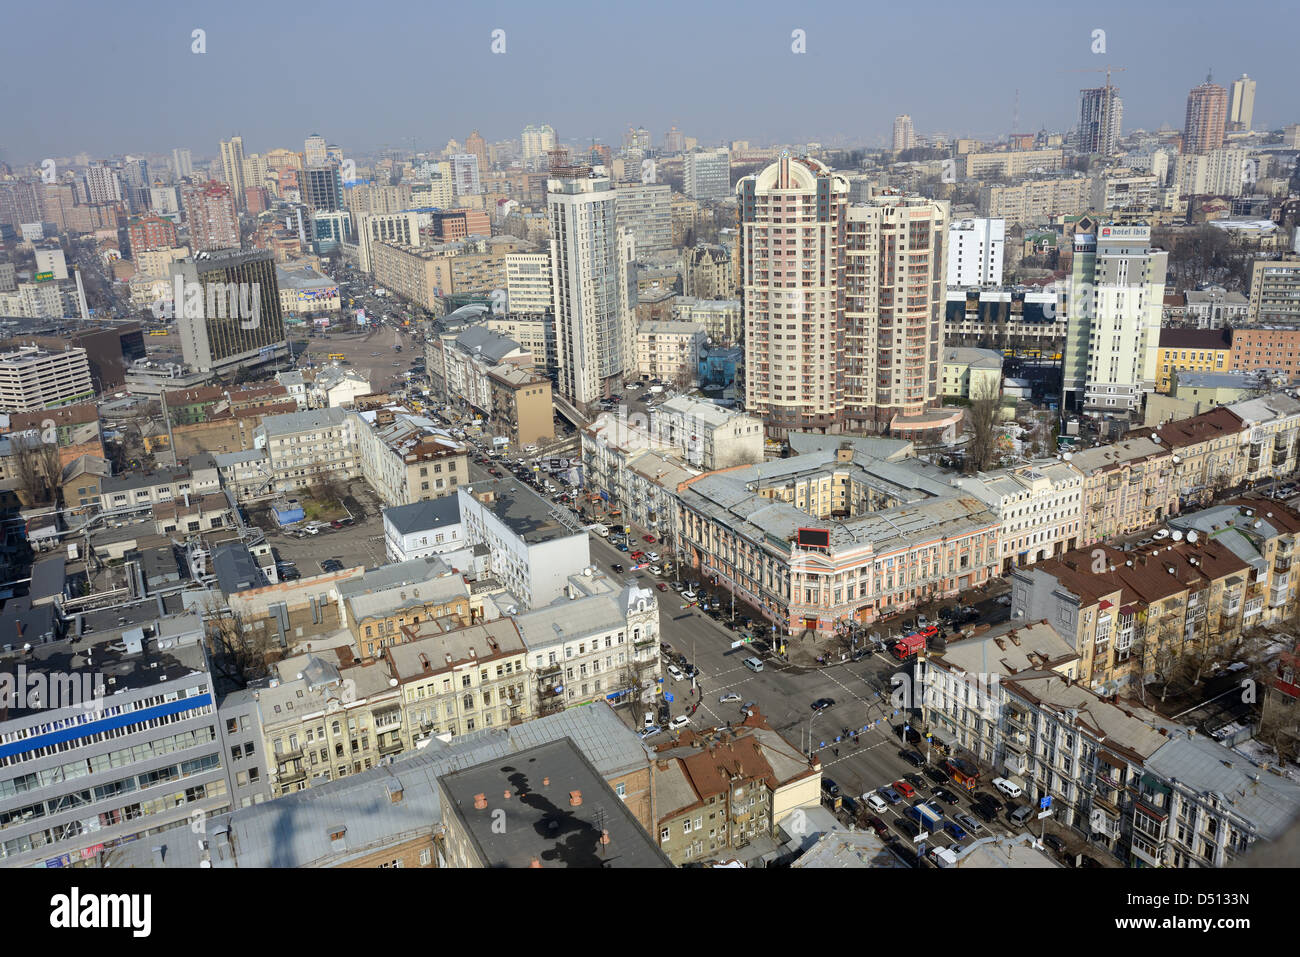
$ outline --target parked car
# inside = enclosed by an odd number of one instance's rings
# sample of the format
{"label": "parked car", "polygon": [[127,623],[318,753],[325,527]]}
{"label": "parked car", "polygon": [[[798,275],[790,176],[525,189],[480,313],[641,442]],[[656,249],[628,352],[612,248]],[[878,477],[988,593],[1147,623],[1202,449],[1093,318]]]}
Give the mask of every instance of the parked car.
{"label": "parked car", "polygon": [[878,793],[884,797],[890,804],[898,805],[903,799],[900,793],[892,787],[886,786],[878,789]]}
{"label": "parked car", "polygon": [[667,583],[659,582],[656,586],[659,591],[664,592],[668,591],[668,587]]}
{"label": "parked car", "polygon": [[824,795],[834,798],[839,796],[841,790],[836,783],[831,779],[823,777],[821,783],[821,788]]}
{"label": "parked car", "polygon": [[831,708],[835,703],[834,699],[828,698],[820,698],[812,703],[812,710],[816,712],[820,712]]}
{"label": "parked car", "polygon": [[1063,840],[1054,834],[1046,834],[1043,838],[1043,844],[1058,854],[1063,854],[1065,850],[1065,845]]}
{"label": "parked car", "polygon": [[655,536],[648,534],[642,537],[644,541],[649,544],[656,544],[657,540]]}
{"label": "parked car", "polygon": [[952,820],[961,826],[964,831],[968,834],[973,835],[984,829],[983,826],[977,821],[965,814],[960,813],[952,815]]}
{"label": "parked car", "polygon": [[929,766],[925,768],[923,773],[934,782],[941,785],[947,783],[949,779],[948,775],[942,768],[935,766]]}
{"label": "parked car", "polygon": [[935,797],[951,805],[955,805],[959,803],[959,798],[952,792],[944,787],[940,787],[933,790]]}
{"label": "parked car", "polygon": [[909,783],[903,780],[899,780],[892,783],[891,787],[904,798],[909,799],[915,797],[915,788]]}
{"label": "parked car", "polygon": [[967,836],[967,832],[955,820],[949,820],[944,822],[943,829],[949,836],[958,841],[962,840]]}
{"label": "parked car", "polygon": [[909,838],[915,840],[919,835],[922,829],[914,821],[904,818],[898,818],[893,822],[895,827]]}
{"label": "parked car", "polygon": [[882,813],[886,811],[888,807],[888,803],[879,793],[873,792],[869,792],[862,795],[862,798],[870,808],[878,813]]}
{"label": "parked car", "polygon": [[643,716],[643,728],[649,728],[655,725],[655,718],[654,713],[650,711],[646,711]]}
{"label": "parked car", "polygon": [[972,806],[972,813],[983,821],[991,823],[996,817],[996,812],[991,809],[987,804],[976,804]]}
{"label": "parked car", "polygon": [[668,728],[671,730],[677,730],[689,724],[689,718],[685,715],[679,715],[671,720],[668,724]]}
{"label": "parked car", "polygon": [[683,680],[684,675],[680,669],[675,665],[669,665],[667,669],[668,674],[676,681]]}
{"label": "parked car", "polygon": [[921,775],[917,773],[904,774],[903,779],[909,783],[915,788],[920,789],[927,786],[925,778]]}
{"label": "parked car", "polygon": [[611,566],[614,573],[624,573],[624,566],[619,563],[615,563]]}
{"label": "parked car", "polygon": [[[888,828],[884,820],[876,815],[872,815],[867,819],[867,823],[878,836],[885,836],[888,832]],[[870,804],[870,798],[878,798],[878,796],[873,794],[868,800]]]}
{"label": "parked car", "polygon": [[907,749],[900,752],[900,756],[911,765],[918,768],[924,766],[925,762],[924,757],[914,750]]}
{"label": "parked car", "polygon": [[725,704],[733,702],[738,702],[742,700],[740,695],[734,692],[729,692],[719,697],[719,704]]}
{"label": "parked car", "polygon": [[1009,821],[1015,826],[1020,827],[1025,825],[1034,814],[1034,809],[1027,805],[1020,805],[1010,812],[1008,816]]}
{"label": "parked car", "polygon": [[1023,793],[1023,789],[1017,784],[1005,778],[999,777],[994,779],[993,784],[997,789],[1011,798],[1019,798]]}

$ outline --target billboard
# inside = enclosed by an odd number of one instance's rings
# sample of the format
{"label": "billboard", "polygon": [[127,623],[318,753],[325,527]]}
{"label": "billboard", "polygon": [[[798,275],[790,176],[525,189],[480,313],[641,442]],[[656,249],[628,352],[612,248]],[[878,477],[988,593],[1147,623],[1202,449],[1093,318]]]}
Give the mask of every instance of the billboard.
{"label": "billboard", "polygon": [[799,528],[797,535],[797,544],[804,548],[829,549],[829,529]]}

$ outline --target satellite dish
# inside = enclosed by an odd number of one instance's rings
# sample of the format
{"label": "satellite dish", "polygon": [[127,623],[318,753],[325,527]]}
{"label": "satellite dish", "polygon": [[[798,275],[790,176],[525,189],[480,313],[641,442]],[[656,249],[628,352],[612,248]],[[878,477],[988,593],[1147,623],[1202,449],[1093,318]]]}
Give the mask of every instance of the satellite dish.
{"label": "satellite dish", "polygon": [[1187,541],[1190,543],[1195,543],[1199,537],[1197,532],[1194,530],[1189,530],[1187,533]]}
{"label": "satellite dish", "polygon": [[1065,461],[1069,461],[1072,457],[1072,453],[1067,452],[1062,456]]}
{"label": "satellite dish", "polygon": [[1171,535],[1172,541],[1178,541],[1182,540],[1183,536],[1183,532],[1179,530],[1174,530]]}
{"label": "satellite dish", "polygon": [[1157,434],[1153,433],[1151,437],[1152,441],[1158,444],[1161,440],[1161,437]]}
{"label": "satellite dish", "polygon": [[1254,522],[1253,527],[1257,529],[1261,527],[1263,523],[1261,519]]}

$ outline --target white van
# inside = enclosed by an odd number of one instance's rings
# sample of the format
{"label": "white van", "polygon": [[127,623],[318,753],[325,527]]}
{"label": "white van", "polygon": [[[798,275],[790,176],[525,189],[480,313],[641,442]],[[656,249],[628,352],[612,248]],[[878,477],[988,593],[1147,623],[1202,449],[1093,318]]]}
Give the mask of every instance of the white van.
{"label": "white van", "polygon": [[1007,779],[999,777],[994,779],[993,784],[997,789],[1009,797],[1014,799],[1020,797],[1023,793],[1023,789],[1018,785]]}
{"label": "white van", "polygon": [[601,524],[596,524],[590,527],[590,531],[600,537],[607,538],[609,533],[607,527]]}
{"label": "white van", "polygon": [[743,664],[753,672],[757,673],[763,671],[764,667],[763,663],[759,658],[751,656],[751,657],[745,659]]}

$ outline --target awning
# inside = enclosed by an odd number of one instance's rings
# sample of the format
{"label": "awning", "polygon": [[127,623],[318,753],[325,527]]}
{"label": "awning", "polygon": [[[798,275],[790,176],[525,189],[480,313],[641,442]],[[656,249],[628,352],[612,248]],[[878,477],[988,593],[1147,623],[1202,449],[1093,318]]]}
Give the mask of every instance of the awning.
{"label": "awning", "polygon": [[1113,607],[1112,603],[1106,600],[1102,600],[1099,604],[1099,608],[1103,610],[1109,609]]}
{"label": "awning", "polygon": [[1123,605],[1120,609],[1120,615],[1127,616],[1135,614],[1135,608],[1131,605]]}

